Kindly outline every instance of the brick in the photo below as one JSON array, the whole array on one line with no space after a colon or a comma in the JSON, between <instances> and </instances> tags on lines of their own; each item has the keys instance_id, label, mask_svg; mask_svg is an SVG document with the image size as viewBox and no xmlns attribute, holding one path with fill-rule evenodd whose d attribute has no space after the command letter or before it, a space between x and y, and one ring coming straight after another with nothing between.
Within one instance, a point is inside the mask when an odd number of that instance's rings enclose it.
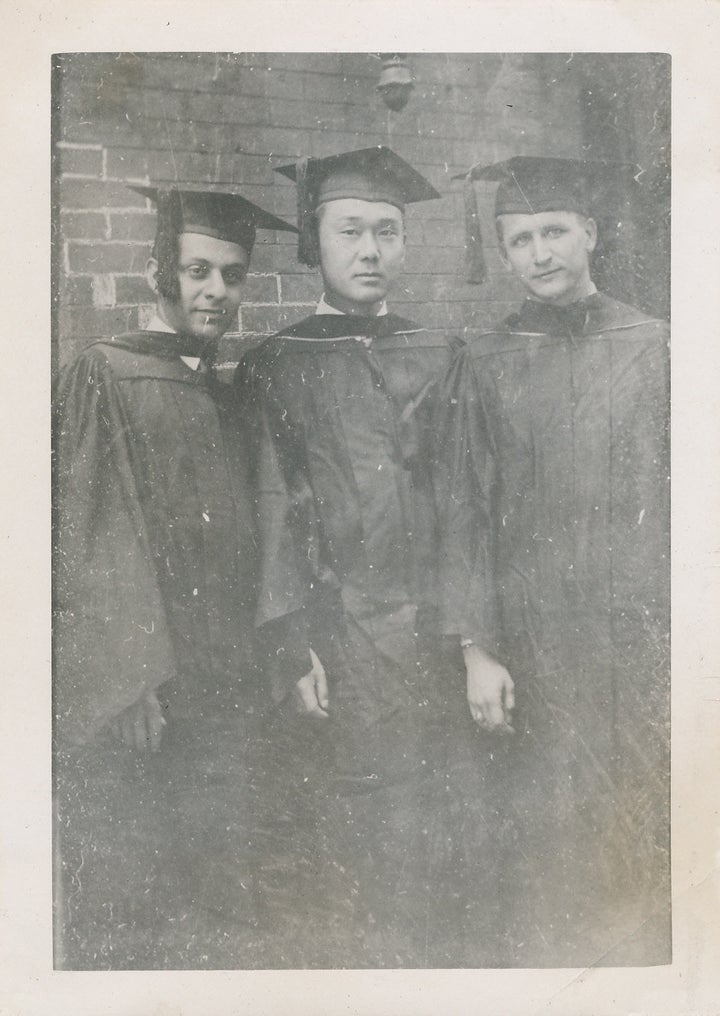
<instances>
[{"instance_id":1,"label":"brick","mask_svg":"<svg viewBox=\"0 0 720 1016\"><path fill-rule=\"evenodd\" d=\"M276 69L281 67L287 70L314 71L333 75L341 72L341 55L336 53L285 53L272 56L269 61Z\"/></svg>"},{"instance_id":2,"label":"brick","mask_svg":"<svg viewBox=\"0 0 720 1016\"><path fill-rule=\"evenodd\" d=\"M192 115L190 105L192 97L192 92L172 89L127 88L124 98L125 114L137 128L146 120L163 124L178 120L185 122L195 119ZM210 96L211 101L215 98Z\"/></svg>"},{"instance_id":3,"label":"brick","mask_svg":"<svg viewBox=\"0 0 720 1016\"><path fill-rule=\"evenodd\" d=\"M60 212L60 228L63 239L84 239L101 240L107 238L107 222L104 213L100 212Z\"/></svg>"},{"instance_id":4,"label":"brick","mask_svg":"<svg viewBox=\"0 0 720 1016\"><path fill-rule=\"evenodd\" d=\"M165 119L160 116L161 110L157 105L149 115L143 115L142 119L136 123L135 130L114 142L114 147L139 148L144 151L149 147L155 150L164 151L168 150L205 151L213 152L217 151L218 135L217 124L186 120Z\"/></svg>"},{"instance_id":5,"label":"brick","mask_svg":"<svg viewBox=\"0 0 720 1016\"><path fill-rule=\"evenodd\" d=\"M303 95L303 78L306 77L302 73L284 68L279 68L262 74L262 82L263 94L269 98L281 98L296 99Z\"/></svg>"},{"instance_id":6,"label":"brick","mask_svg":"<svg viewBox=\"0 0 720 1016\"><path fill-rule=\"evenodd\" d=\"M153 135L151 130L146 130L144 121L133 114L132 122L125 118L119 119L115 116L109 119L93 115L85 105L76 111L67 108L63 109L58 124L58 139L68 143L96 143L120 145L139 145L152 143Z\"/></svg>"},{"instance_id":7,"label":"brick","mask_svg":"<svg viewBox=\"0 0 720 1016\"><path fill-rule=\"evenodd\" d=\"M215 54L198 54L203 59L193 59L196 55L179 53L173 55L171 59L147 61L143 84L149 88L191 91L212 91L223 87L220 66L223 58Z\"/></svg>"},{"instance_id":8,"label":"brick","mask_svg":"<svg viewBox=\"0 0 720 1016\"><path fill-rule=\"evenodd\" d=\"M204 93L190 93L186 98L184 107L180 109L179 118L187 118L216 123L242 123L249 126L257 124L261 126L270 122L268 114L270 101L263 97L241 96L235 93L220 93L211 95Z\"/></svg>"},{"instance_id":9,"label":"brick","mask_svg":"<svg viewBox=\"0 0 720 1016\"><path fill-rule=\"evenodd\" d=\"M451 55L445 54L415 54L410 56L409 60L417 81L440 81L447 83L470 85L476 84L478 73L478 64L484 59L484 55L455 53Z\"/></svg>"},{"instance_id":10,"label":"brick","mask_svg":"<svg viewBox=\"0 0 720 1016\"><path fill-rule=\"evenodd\" d=\"M405 221L406 248L408 249L412 246L424 246L423 231L423 222L422 218L419 214L419 209L415 209L411 207L406 211Z\"/></svg>"},{"instance_id":11,"label":"brick","mask_svg":"<svg viewBox=\"0 0 720 1016\"><path fill-rule=\"evenodd\" d=\"M93 210L113 207L146 208L146 199L141 195L131 190L119 182L105 182L65 178L60 180L59 187L59 199L62 209L83 210Z\"/></svg>"},{"instance_id":12,"label":"brick","mask_svg":"<svg viewBox=\"0 0 720 1016\"><path fill-rule=\"evenodd\" d=\"M296 223L297 205L297 200L296 191L294 185L286 185L281 182L282 177L277 176L277 180L272 190L272 206L267 208L292 224Z\"/></svg>"},{"instance_id":13,"label":"brick","mask_svg":"<svg viewBox=\"0 0 720 1016\"><path fill-rule=\"evenodd\" d=\"M107 154L107 174L110 179L132 179L139 180L149 176L148 163L148 153L146 147L118 148L109 148Z\"/></svg>"},{"instance_id":14,"label":"brick","mask_svg":"<svg viewBox=\"0 0 720 1016\"><path fill-rule=\"evenodd\" d=\"M366 78L376 83L380 73L381 65L380 60L376 57L370 54L362 53L343 53L340 58L341 68L341 73L346 77Z\"/></svg>"},{"instance_id":15,"label":"brick","mask_svg":"<svg viewBox=\"0 0 720 1016\"><path fill-rule=\"evenodd\" d=\"M464 271L464 248L444 248L438 252L436 248L424 247L409 247L407 250L404 274L413 274L424 273L429 274L440 272L447 274L458 275Z\"/></svg>"},{"instance_id":16,"label":"brick","mask_svg":"<svg viewBox=\"0 0 720 1016\"><path fill-rule=\"evenodd\" d=\"M271 99L268 120L275 125L286 125L313 130L320 129L347 132L350 127L359 134L373 129L373 116L366 106L357 106L348 101L306 103L301 100ZM337 148L333 143L333 137L328 137L328 148L337 152Z\"/></svg>"},{"instance_id":17,"label":"brick","mask_svg":"<svg viewBox=\"0 0 720 1016\"><path fill-rule=\"evenodd\" d=\"M116 303L114 276L111 274L98 274L93 277L93 306L100 308L114 307Z\"/></svg>"},{"instance_id":18,"label":"brick","mask_svg":"<svg viewBox=\"0 0 720 1016\"><path fill-rule=\"evenodd\" d=\"M123 276L117 275L115 279L116 301L118 306L127 305L133 305L135 306L147 303L152 297L144 276L140 275L133 275Z\"/></svg>"},{"instance_id":19,"label":"brick","mask_svg":"<svg viewBox=\"0 0 720 1016\"><path fill-rule=\"evenodd\" d=\"M362 80L355 77L340 76L317 73L304 73L298 77L297 83L299 91L296 95L300 93L306 102L319 102L356 101L367 92L371 92L372 87L366 80Z\"/></svg>"},{"instance_id":20,"label":"brick","mask_svg":"<svg viewBox=\"0 0 720 1016\"><path fill-rule=\"evenodd\" d=\"M438 133L433 132L411 139L403 139L402 145L398 145L398 155L402 147L407 153L407 158L412 160L413 164L422 163L433 165L443 165L452 155L451 147L448 143L447 138Z\"/></svg>"},{"instance_id":21,"label":"brick","mask_svg":"<svg viewBox=\"0 0 720 1016\"><path fill-rule=\"evenodd\" d=\"M323 284L318 271L308 272L304 274L281 275L281 295L283 304L288 304L317 302L322 292Z\"/></svg>"},{"instance_id":22,"label":"brick","mask_svg":"<svg viewBox=\"0 0 720 1016\"><path fill-rule=\"evenodd\" d=\"M304 270L297 258L297 250L295 245L264 243L260 241L255 244L251 259L251 267L255 272L270 273L293 273Z\"/></svg>"},{"instance_id":23,"label":"brick","mask_svg":"<svg viewBox=\"0 0 720 1016\"><path fill-rule=\"evenodd\" d=\"M423 222L423 236L426 244L442 247L455 247L464 243L464 224L459 220L455 223L448 221L431 220Z\"/></svg>"},{"instance_id":24,"label":"brick","mask_svg":"<svg viewBox=\"0 0 720 1016\"><path fill-rule=\"evenodd\" d=\"M264 334L272 334L290 324L299 320L313 312L315 306L313 302L304 307L290 307L286 308L281 306L256 308L242 306L241 311L241 323L243 331L252 331Z\"/></svg>"},{"instance_id":25,"label":"brick","mask_svg":"<svg viewBox=\"0 0 720 1016\"><path fill-rule=\"evenodd\" d=\"M461 329L465 323L462 304L450 303L424 304L408 303L398 300L390 300L390 310L429 328L446 328L451 331Z\"/></svg>"},{"instance_id":26,"label":"brick","mask_svg":"<svg viewBox=\"0 0 720 1016\"><path fill-rule=\"evenodd\" d=\"M217 151L221 153L227 151L240 155L250 155L271 156L279 161L295 159L308 150L308 132L296 130L292 127L260 127L246 130L244 126L224 125L218 129Z\"/></svg>"},{"instance_id":27,"label":"brick","mask_svg":"<svg viewBox=\"0 0 720 1016\"><path fill-rule=\"evenodd\" d=\"M439 182L437 178L433 181L436 188L440 193L440 197L429 202L415 205L410 210L410 214L419 221L426 222L430 221L447 223L461 221L464 214L464 206L461 194L458 189L458 184L449 182Z\"/></svg>"},{"instance_id":28,"label":"brick","mask_svg":"<svg viewBox=\"0 0 720 1016\"><path fill-rule=\"evenodd\" d=\"M213 152L204 153L165 149L161 150L124 149L108 150L107 170L109 178L140 179L148 177L152 180L177 179L195 181L211 181L216 179L217 155Z\"/></svg>"},{"instance_id":29,"label":"brick","mask_svg":"<svg viewBox=\"0 0 720 1016\"><path fill-rule=\"evenodd\" d=\"M127 273L138 272L144 268L148 255L148 249L128 243L114 243L82 244L69 242L69 265L72 272L96 274L118 272Z\"/></svg>"},{"instance_id":30,"label":"brick","mask_svg":"<svg viewBox=\"0 0 720 1016\"><path fill-rule=\"evenodd\" d=\"M137 327L138 316L136 310L131 308L67 308L60 310L59 319L59 327L61 339L65 336L76 340L82 337L103 337L128 331Z\"/></svg>"},{"instance_id":31,"label":"brick","mask_svg":"<svg viewBox=\"0 0 720 1016\"><path fill-rule=\"evenodd\" d=\"M465 113L456 109L450 109L442 102L437 108L409 107L398 117L394 132L397 137L416 139L428 137L432 140L443 139L454 141L457 137L469 139L479 136L478 119L472 111Z\"/></svg>"},{"instance_id":32,"label":"brick","mask_svg":"<svg viewBox=\"0 0 720 1016\"><path fill-rule=\"evenodd\" d=\"M84 176L101 177L103 169L103 151L84 148L71 148L59 147L57 151L57 160L60 173L66 173L79 174Z\"/></svg>"},{"instance_id":33,"label":"brick","mask_svg":"<svg viewBox=\"0 0 720 1016\"><path fill-rule=\"evenodd\" d=\"M372 147L378 143L378 135L374 132L363 132L359 130L351 132L344 132L340 130L328 130L324 128L308 131L308 136L310 140L310 149L309 154L316 158L322 158L340 151L350 150Z\"/></svg>"},{"instance_id":34,"label":"brick","mask_svg":"<svg viewBox=\"0 0 720 1016\"><path fill-rule=\"evenodd\" d=\"M472 296L465 281L457 276L437 274L433 275L405 275L394 290L394 298L405 302L410 301L425 302L470 300Z\"/></svg>"},{"instance_id":35,"label":"brick","mask_svg":"<svg viewBox=\"0 0 720 1016\"><path fill-rule=\"evenodd\" d=\"M90 307L92 304L92 276L63 276L60 281L59 294L61 304L65 306L83 306Z\"/></svg>"},{"instance_id":36,"label":"brick","mask_svg":"<svg viewBox=\"0 0 720 1016\"><path fill-rule=\"evenodd\" d=\"M144 245L154 241L156 226L156 214L150 211L143 212L125 211L110 214L110 239L115 240L134 240Z\"/></svg>"},{"instance_id":37,"label":"brick","mask_svg":"<svg viewBox=\"0 0 720 1016\"><path fill-rule=\"evenodd\" d=\"M245 65L242 61L238 59L239 54L216 54L215 70L217 75L217 86L224 91L231 91L244 96L261 96L266 94L265 81L266 74L257 68Z\"/></svg>"},{"instance_id":38,"label":"brick","mask_svg":"<svg viewBox=\"0 0 720 1016\"><path fill-rule=\"evenodd\" d=\"M242 290L242 304L278 304L278 292L277 279L275 275L264 275L248 274L244 282Z\"/></svg>"},{"instance_id":39,"label":"brick","mask_svg":"<svg viewBox=\"0 0 720 1016\"><path fill-rule=\"evenodd\" d=\"M260 155L221 153L217 158L216 174L218 180L233 181L239 184L257 184L270 186L276 178L272 174L270 160L267 154Z\"/></svg>"},{"instance_id":40,"label":"brick","mask_svg":"<svg viewBox=\"0 0 720 1016\"><path fill-rule=\"evenodd\" d=\"M450 146L449 164L450 174L464 173L471 167L479 163L489 165L504 159L510 154L509 149L492 142L488 136L480 140L454 139ZM475 186L483 186L483 181ZM457 186L461 181L455 181Z\"/></svg>"}]
</instances>

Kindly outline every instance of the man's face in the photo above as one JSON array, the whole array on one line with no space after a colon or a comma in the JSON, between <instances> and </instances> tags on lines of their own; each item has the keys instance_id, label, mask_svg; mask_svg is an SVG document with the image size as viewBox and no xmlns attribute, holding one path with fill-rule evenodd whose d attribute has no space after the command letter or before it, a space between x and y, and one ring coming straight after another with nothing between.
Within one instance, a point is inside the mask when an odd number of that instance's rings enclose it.
<instances>
[{"instance_id":1,"label":"man's face","mask_svg":"<svg viewBox=\"0 0 720 1016\"><path fill-rule=\"evenodd\" d=\"M350 198L342 198L322 205L318 213L319 222L318 231L321 269L324 282L326 299L335 308L349 314L371 314L376 312L402 269L405 245L403 215L396 206L383 202L373 202Z\"/></svg>"},{"instance_id":2,"label":"man's face","mask_svg":"<svg viewBox=\"0 0 720 1016\"><path fill-rule=\"evenodd\" d=\"M241 301L242 289L249 262L249 254L238 244L197 233L182 233L179 238L179 300L171 301L159 296L157 308L162 319L177 332L191 335L202 340L217 340L237 321L237 312ZM151 259L148 266L148 278L152 288L156 289L157 262Z\"/></svg>"},{"instance_id":3,"label":"man's face","mask_svg":"<svg viewBox=\"0 0 720 1016\"><path fill-rule=\"evenodd\" d=\"M525 287L536 300L561 306L569 304L588 295L592 288L589 259L598 239L594 220L566 211L552 211L535 214L513 214L501 215L498 220L502 231L501 256L503 261L520 279Z\"/></svg>"}]
</instances>

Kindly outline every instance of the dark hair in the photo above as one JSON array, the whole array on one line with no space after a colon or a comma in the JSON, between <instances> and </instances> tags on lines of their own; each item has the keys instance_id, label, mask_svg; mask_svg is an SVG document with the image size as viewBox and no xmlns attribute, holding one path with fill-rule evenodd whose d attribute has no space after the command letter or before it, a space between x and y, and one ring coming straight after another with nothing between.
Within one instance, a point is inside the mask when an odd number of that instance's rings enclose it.
<instances>
[{"instance_id":1,"label":"dark hair","mask_svg":"<svg viewBox=\"0 0 720 1016\"><path fill-rule=\"evenodd\" d=\"M152 251L152 255L158 263L157 276L158 294L173 303L180 298L179 272L179 235L181 231L181 210L177 195L171 193L158 195L158 212L156 236Z\"/></svg>"}]
</instances>

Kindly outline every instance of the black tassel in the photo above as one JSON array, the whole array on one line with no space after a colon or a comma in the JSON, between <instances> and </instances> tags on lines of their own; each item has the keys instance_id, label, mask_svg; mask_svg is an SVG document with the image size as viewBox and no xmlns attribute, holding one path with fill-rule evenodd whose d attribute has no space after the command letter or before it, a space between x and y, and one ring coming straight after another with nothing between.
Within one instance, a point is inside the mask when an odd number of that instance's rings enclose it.
<instances>
[{"instance_id":1,"label":"black tassel","mask_svg":"<svg viewBox=\"0 0 720 1016\"><path fill-rule=\"evenodd\" d=\"M296 165L297 225L299 231L298 244L298 257L300 262L310 267L316 267L319 262L319 258L315 212L308 185L308 167L309 159L305 157L299 160Z\"/></svg>"},{"instance_id":2,"label":"black tassel","mask_svg":"<svg viewBox=\"0 0 720 1016\"><path fill-rule=\"evenodd\" d=\"M465 178L463 184L463 192L465 208L466 250L466 259L467 281L474 284L481 284L487 279L487 269L484 256L482 233L474 185L472 177L469 173Z\"/></svg>"}]
</instances>

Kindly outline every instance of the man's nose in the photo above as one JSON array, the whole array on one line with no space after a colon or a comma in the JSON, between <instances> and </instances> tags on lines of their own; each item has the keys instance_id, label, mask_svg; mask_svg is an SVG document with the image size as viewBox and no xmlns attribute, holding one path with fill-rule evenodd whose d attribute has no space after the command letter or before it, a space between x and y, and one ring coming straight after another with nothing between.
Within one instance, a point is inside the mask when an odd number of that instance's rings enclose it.
<instances>
[{"instance_id":1,"label":"man's nose","mask_svg":"<svg viewBox=\"0 0 720 1016\"><path fill-rule=\"evenodd\" d=\"M204 296L216 299L222 299L226 294L227 289L222 272L218 270L211 270L208 274L205 280L204 292Z\"/></svg>"},{"instance_id":2,"label":"man's nose","mask_svg":"<svg viewBox=\"0 0 720 1016\"><path fill-rule=\"evenodd\" d=\"M359 253L360 257L368 259L376 259L379 255L379 246L375 234L370 230L366 230L361 234L359 246Z\"/></svg>"},{"instance_id":3,"label":"man's nose","mask_svg":"<svg viewBox=\"0 0 720 1016\"><path fill-rule=\"evenodd\" d=\"M533 257L536 264L541 264L547 262L551 256L551 250L545 238L541 236L536 236L533 240Z\"/></svg>"}]
</instances>

